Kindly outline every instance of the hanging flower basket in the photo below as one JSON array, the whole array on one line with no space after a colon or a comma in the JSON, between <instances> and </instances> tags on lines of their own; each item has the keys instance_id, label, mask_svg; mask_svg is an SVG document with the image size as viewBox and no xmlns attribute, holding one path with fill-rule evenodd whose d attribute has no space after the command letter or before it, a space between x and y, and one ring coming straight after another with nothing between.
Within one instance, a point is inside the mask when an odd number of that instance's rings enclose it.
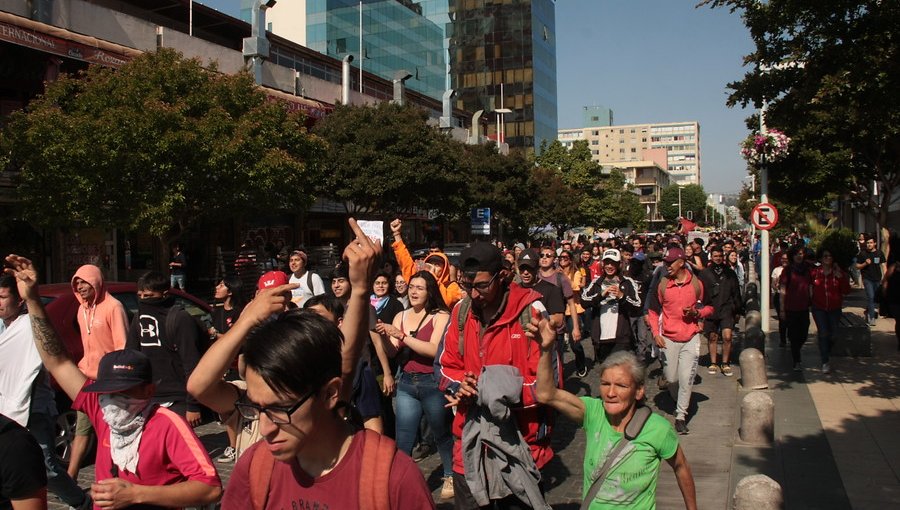
<instances>
[{"instance_id":1,"label":"hanging flower basket","mask_svg":"<svg viewBox=\"0 0 900 510\"><path fill-rule=\"evenodd\" d=\"M741 154L747 162L753 165L759 165L763 160L764 155L766 163L776 162L786 157L789 153L790 138L780 131L773 129L764 134L752 134L741 143Z\"/></svg>"}]
</instances>

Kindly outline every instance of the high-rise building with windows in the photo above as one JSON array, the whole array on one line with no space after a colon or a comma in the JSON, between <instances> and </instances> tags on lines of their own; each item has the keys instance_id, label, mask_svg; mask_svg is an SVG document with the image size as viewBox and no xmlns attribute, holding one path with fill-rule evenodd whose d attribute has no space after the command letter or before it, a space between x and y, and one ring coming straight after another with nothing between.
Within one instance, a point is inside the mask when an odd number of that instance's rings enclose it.
<instances>
[{"instance_id":1,"label":"high-rise building with windows","mask_svg":"<svg viewBox=\"0 0 900 510\"><path fill-rule=\"evenodd\" d=\"M406 83L407 87L437 99L441 98L447 86L447 74L445 26L431 21L425 13L436 10L431 2L404 0L303 0L278 3L266 12L268 29L273 33L326 55L340 59L349 54L354 56L353 66L392 80L396 71L406 70L413 76Z\"/></svg>"},{"instance_id":2,"label":"high-rise building with windows","mask_svg":"<svg viewBox=\"0 0 900 510\"><path fill-rule=\"evenodd\" d=\"M497 139L497 109L512 110L504 115L504 141L514 148L538 149L542 140L551 141L556 138L557 122L555 16L555 0L300 0L291 2L292 7L283 9L280 2L267 12L267 24L273 33L338 59L350 53L355 57L354 64L390 80L399 69L406 69L414 76L406 82L409 88L439 99L449 87L456 91L454 107L471 112L483 110L484 131L489 138ZM362 49L360 53L360 31L362 35Z\"/></svg>"},{"instance_id":3,"label":"high-rise building with windows","mask_svg":"<svg viewBox=\"0 0 900 510\"><path fill-rule=\"evenodd\" d=\"M491 120L492 112L501 108L513 111L504 115L504 139L512 147L539 148L542 141L556 140L557 120L555 0L524 0L513 2L490 0L456 0L451 2L450 64L451 86L457 91L456 106L467 111L485 110L485 119ZM496 137L496 122L490 122L487 127L488 137Z\"/></svg>"}]
</instances>

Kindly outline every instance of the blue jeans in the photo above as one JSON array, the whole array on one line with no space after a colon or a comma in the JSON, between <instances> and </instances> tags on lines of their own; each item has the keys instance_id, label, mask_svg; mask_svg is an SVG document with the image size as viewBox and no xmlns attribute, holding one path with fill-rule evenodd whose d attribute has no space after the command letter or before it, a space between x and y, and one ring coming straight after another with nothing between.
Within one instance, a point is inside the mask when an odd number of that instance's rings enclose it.
<instances>
[{"instance_id":1,"label":"blue jeans","mask_svg":"<svg viewBox=\"0 0 900 510\"><path fill-rule=\"evenodd\" d=\"M185 288L185 275L179 275L172 274L170 277L170 286L173 288L177 287L182 290L186 289Z\"/></svg>"},{"instance_id":2,"label":"blue jeans","mask_svg":"<svg viewBox=\"0 0 900 510\"><path fill-rule=\"evenodd\" d=\"M877 319L877 314L875 306L876 302L876 296L880 286L880 282L869 280L864 278L863 281L865 291L867 299L867 314L866 319L869 321L873 321Z\"/></svg>"},{"instance_id":3,"label":"blue jeans","mask_svg":"<svg viewBox=\"0 0 900 510\"><path fill-rule=\"evenodd\" d=\"M812 314L818 331L817 333L819 350L822 364L829 363L833 336L836 331L841 315L841 309L831 310L823 310L813 307Z\"/></svg>"},{"instance_id":4,"label":"blue jeans","mask_svg":"<svg viewBox=\"0 0 900 510\"><path fill-rule=\"evenodd\" d=\"M55 451L54 436L54 426L52 416L42 413L33 413L29 416L28 429L37 441L42 451L47 472L48 484L48 490L56 495L69 506L78 508L85 502L86 494L68 474L61 464Z\"/></svg>"},{"instance_id":5,"label":"blue jeans","mask_svg":"<svg viewBox=\"0 0 900 510\"><path fill-rule=\"evenodd\" d=\"M396 412L396 441L398 449L410 455L414 446L423 412L432 432L443 467L444 476L452 476L452 452L453 440L450 429L451 413L445 406L447 402L443 394L439 389L434 374L410 373L401 371L397 381L397 391L395 400Z\"/></svg>"}]
</instances>

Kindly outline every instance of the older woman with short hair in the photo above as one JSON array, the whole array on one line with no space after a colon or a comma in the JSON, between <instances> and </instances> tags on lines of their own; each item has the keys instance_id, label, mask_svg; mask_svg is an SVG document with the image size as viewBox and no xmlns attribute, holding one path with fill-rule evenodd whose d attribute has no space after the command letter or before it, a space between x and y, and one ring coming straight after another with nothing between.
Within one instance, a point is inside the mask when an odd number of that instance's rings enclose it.
<instances>
[{"instance_id":1,"label":"older woman with short hair","mask_svg":"<svg viewBox=\"0 0 900 510\"><path fill-rule=\"evenodd\" d=\"M672 425L660 415L651 413L637 435L630 441L623 435L645 395L646 370L633 353L624 350L611 354L600 366L600 398L580 397L556 387L551 361L556 336L545 320L533 320L526 334L539 344L541 353L537 371L536 394L538 402L552 407L584 428L587 436L584 469L583 497L587 497L593 483L602 476L597 489L593 492L587 507L593 510L610 508L625 509L654 509L660 460L665 459L673 469L687 509L693 510L697 508L694 482L691 471ZM616 447L622 441L629 441L620 450ZM607 459L612 453L614 460L607 466Z\"/></svg>"}]
</instances>

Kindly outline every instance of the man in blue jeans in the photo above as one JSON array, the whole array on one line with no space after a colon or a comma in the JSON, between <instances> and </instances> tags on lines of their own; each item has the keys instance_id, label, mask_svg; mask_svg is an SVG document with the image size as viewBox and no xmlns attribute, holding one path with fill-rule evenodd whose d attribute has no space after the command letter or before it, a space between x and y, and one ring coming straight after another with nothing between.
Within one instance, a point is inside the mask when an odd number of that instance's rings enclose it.
<instances>
[{"instance_id":1,"label":"man in blue jeans","mask_svg":"<svg viewBox=\"0 0 900 510\"><path fill-rule=\"evenodd\" d=\"M857 256L856 266L860 271L867 298L867 303L866 318L870 326L874 326L877 318L877 311L875 307L877 293L884 273L883 268L885 263L883 255L877 248L877 243L873 236L867 236L866 241L866 249Z\"/></svg>"}]
</instances>

